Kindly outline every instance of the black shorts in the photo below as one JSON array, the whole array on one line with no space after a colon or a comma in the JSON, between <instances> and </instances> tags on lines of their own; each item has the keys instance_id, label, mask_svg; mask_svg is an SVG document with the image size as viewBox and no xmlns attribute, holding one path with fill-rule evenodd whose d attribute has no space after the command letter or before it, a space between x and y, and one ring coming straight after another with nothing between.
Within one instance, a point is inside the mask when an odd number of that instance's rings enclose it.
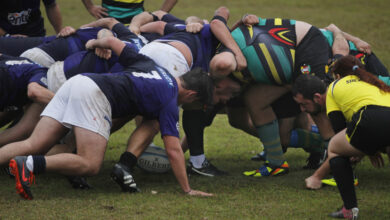
<instances>
[{"instance_id":1,"label":"black shorts","mask_svg":"<svg viewBox=\"0 0 390 220\"><path fill-rule=\"evenodd\" d=\"M330 55L329 52L329 45L326 39L318 28L312 26L308 32L302 40L296 49L295 64L295 68L293 78L293 82L300 74L313 74L326 81L331 80L331 76L327 74L327 67Z\"/></svg>"},{"instance_id":2,"label":"black shorts","mask_svg":"<svg viewBox=\"0 0 390 220\"><path fill-rule=\"evenodd\" d=\"M390 107L377 106L373 105L369 105L364 107L352 116L352 121L347 124L347 128L346 133L348 138L351 145L361 151L368 155L372 155L381 150L387 146L390 146L390 137L389 133L390 129Z\"/></svg>"}]
</instances>

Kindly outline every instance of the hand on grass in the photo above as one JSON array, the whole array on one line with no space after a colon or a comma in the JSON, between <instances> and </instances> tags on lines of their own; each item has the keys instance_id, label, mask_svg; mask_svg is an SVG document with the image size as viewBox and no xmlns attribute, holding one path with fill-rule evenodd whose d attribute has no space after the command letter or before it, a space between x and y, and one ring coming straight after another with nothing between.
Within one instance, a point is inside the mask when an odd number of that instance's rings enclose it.
<instances>
[{"instance_id":1,"label":"hand on grass","mask_svg":"<svg viewBox=\"0 0 390 220\"><path fill-rule=\"evenodd\" d=\"M187 194L187 195L191 196L195 196L208 197L214 196L213 194L200 191L196 190L191 190L185 194Z\"/></svg>"},{"instance_id":2,"label":"hand on grass","mask_svg":"<svg viewBox=\"0 0 390 220\"><path fill-rule=\"evenodd\" d=\"M306 187L306 188L311 189L319 189L323 186L322 185L321 179L316 178L312 176L309 177L305 179Z\"/></svg>"}]
</instances>

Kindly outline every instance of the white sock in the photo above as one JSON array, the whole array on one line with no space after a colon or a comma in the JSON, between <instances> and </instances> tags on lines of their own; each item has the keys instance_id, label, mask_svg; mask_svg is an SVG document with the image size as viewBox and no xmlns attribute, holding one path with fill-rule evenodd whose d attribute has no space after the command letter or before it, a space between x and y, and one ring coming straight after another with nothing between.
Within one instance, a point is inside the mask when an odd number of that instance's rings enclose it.
<instances>
[{"instance_id":1,"label":"white sock","mask_svg":"<svg viewBox=\"0 0 390 220\"><path fill-rule=\"evenodd\" d=\"M203 163L205 159L205 155L203 154L196 156L190 156L189 160L195 168L200 168L202 167L202 163Z\"/></svg>"},{"instance_id":2,"label":"white sock","mask_svg":"<svg viewBox=\"0 0 390 220\"><path fill-rule=\"evenodd\" d=\"M26 165L28 170L32 172L33 172L34 165L33 164L33 159L32 155L28 155L30 156L27 156Z\"/></svg>"}]
</instances>

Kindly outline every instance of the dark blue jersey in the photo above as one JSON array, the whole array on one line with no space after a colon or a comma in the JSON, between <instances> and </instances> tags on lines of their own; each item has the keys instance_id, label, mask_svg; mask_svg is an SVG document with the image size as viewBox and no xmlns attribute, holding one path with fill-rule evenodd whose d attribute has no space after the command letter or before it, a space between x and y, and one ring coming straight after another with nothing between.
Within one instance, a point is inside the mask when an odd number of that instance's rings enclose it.
<instances>
[{"instance_id":1,"label":"dark blue jersey","mask_svg":"<svg viewBox=\"0 0 390 220\"><path fill-rule=\"evenodd\" d=\"M36 47L42 44L47 43L55 39L56 37L57 36L37 37L13 37L9 36L11 37L0 37L0 53L5 54L12 56L19 56L25 51L34 47Z\"/></svg>"},{"instance_id":2,"label":"dark blue jersey","mask_svg":"<svg viewBox=\"0 0 390 220\"><path fill-rule=\"evenodd\" d=\"M5 55L1 55L0 58L0 111L6 111L7 109L11 109L15 107L20 108L27 104L29 100L27 96L27 88L28 84L32 82L36 82L45 87L47 87L46 81L46 77L47 69L39 65L34 63L26 58L17 57L13 57Z\"/></svg>"},{"instance_id":3,"label":"dark blue jersey","mask_svg":"<svg viewBox=\"0 0 390 220\"><path fill-rule=\"evenodd\" d=\"M216 53L216 49L220 43L211 31L209 24L205 24L201 31L195 34L187 32L179 27L180 28L174 28L171 24L167 24L165 28L165 33L163 33L167 35L157 41L179 41L187 45L190 50L192 54L193 60L193 64L192 68L201 67L205 71L209 71L209 63L211 59Z\"/></svg>"},{"instance_id":4,"label":"dark blue jersey","mask_svg":"<svg viewBox=\"0 0 390 220\"><path fill-rule=\"evenodd\" d=\"M11 1L2 1L0 9L0 27L8 33L11 34L21 34L29 36L45 36L46 32L44 28L44 21L41 15L40 8L40 0L13 0ZM43 0L46 7L47 7L55 3L55 0Z\"/></svg>"},{"instance_id":5,"label":"dark blue jersey","mask_svg":"<svg viewBox=\"0 0 390 220\"><path fill-rule=\"evenodd\" d=\"M46 52L50 56L56 61L61 61L65 60L65 58L74 53L85 50L85 45L88 40L97 38L97 33L103 28L87 28L77 29L76 33L64 38L57 38L49 43L40 45L39 48Z\"/></svg>"},{"instance_id":6,"label":"dark blue jersey","mask_svg":"<svg viewBox=\"0 0 390 220\"><path fill-rule=\"evenodd\" d=\"M97 56L94 51L90 50L86 51L81 51L71 55L65 59L63 65L65 77L68 79L78 74L83 73L89 72L96 73L104 73L111 72L111 68L118 62L118 58L116 55L112 55L110 59L106 60ZM115 66L114 72L118 72L123 70L123 66Z\"/></svg>"},{"instance_id":7,"label":"dark blue jersey","mask_svg":"<svg viewBox=\"0 0 390 220\"><path fill-rule=\"evenodd\" d=\"M100 88L110 102L113 118L122 117L128 115L139 114L149 119L157 119L160 124L160 128L162 136L166 135L179 137L178 128L179 111L177 106L178 86L175 78L164 69L155 64L150 58L138 53L130 47L126 46L120 56L119 61L125 68L122 72L102 74L98 74L88 73L84 74L92 79Z\"/></svg>"}]
</instances>

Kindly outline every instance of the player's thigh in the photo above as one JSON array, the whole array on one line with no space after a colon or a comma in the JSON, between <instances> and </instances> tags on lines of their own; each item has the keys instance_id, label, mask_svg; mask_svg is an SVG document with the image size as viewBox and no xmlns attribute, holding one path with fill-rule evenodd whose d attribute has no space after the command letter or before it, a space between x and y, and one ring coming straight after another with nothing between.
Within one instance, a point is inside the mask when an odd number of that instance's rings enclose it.
<instances>
[{"instance_id":1,"label":"player's thigh","mask_svg":"<svg viewBox=\"0 0 390 220\"><path fill-rule=\"evenodd\" d=\"M354 156L362 156L365 154L364 153L353 147L348 141L346 137L346 128L338 133L333 137L331 139L328 146L329 157L340 156L349 156L347 157Z\"/></svg>"}]
</instances>

